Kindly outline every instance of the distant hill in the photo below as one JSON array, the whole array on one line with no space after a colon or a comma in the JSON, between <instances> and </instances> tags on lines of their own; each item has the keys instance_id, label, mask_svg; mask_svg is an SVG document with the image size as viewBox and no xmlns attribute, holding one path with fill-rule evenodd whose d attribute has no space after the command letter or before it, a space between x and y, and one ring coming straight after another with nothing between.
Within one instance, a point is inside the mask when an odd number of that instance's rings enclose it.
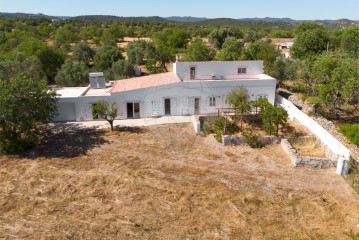
<instances>
[{"instance_id":1,"label":"distant hill","mask_svg":"<svg viewBox=\"0 0 359 240\"><path fill-rule=\"evenodd\" d=\"M83 16L78 16L69 18L69 20L73 20L90 21L94 21L94 20L102 22L108 21L121 22L168 22L170 21L157 16L145 17L123 17L108 15L85 15Z\"/></svg>"},{"instance_id":2,"label":"distant hill","mask_svg":"<svg viewBox=\"0 0 359 240\"><path fill-rule=\"evenodd\" d=\"M262 21L264 20L258 18L254 19L242 19L222 18L218 18L214 19L210 19L198 22L193 22L192 24L204 26L226 26L247 27L291 27L294 25L293 24L289 22L279 21L274 22Z\"/></svg>"},{"instance_id":3,"label":"distant hill","mask_svg":"<svg viewBox=\"0 0 359 240\"><path fill-rule=\"evenodd\" d=\"M186 23L193 22L197 22L207 20L207 18L202 18L186 16L182 17L178 16L173 16L169 17L166 17L165 19L176 22L182 22Z\"/></svg>"},{"instance_id":4,"label":"distant hill","mask_svg":"<svg viewBox=\"0 0 359 240\"><path fill-rule=\"evenodd\" d=\"M294 26L303 22L314 22L328 26L337 27L356 24L359 24L359 21L355 21L347 19L329 20L295 20L288 18L272 18L268 17L264 18L243 18L239 19L225 18L216 18L212 19L187 16L182 17L178 16L173 16L164 18L156 16L146 17L123 17L108 15L88 15L72 17L60 16L50 16L42 14L14 13L0 13L0 17L15 19L13 18L46 18L64 20L94 21L107 22L105 21L133 22L137 23L146 22L174 23L181 24L188 24L200 26L225 26L248 27L272 27L289 28Z\"/></svg>"},{"instance_id":5,"label":"distant hill","mask_svg":"<svg viewBox=\"0 0 359 240\"><path fill-rule=\"evenodd\" d=\"M0 12L0 17L2 17L12 19L20 18L29 19L39 19L43 18L58 19L66 19L71 17L61 16L53 16L45 15L40 13L38 14L20 13L8 13Z\"/></svg>"}]
</instances>

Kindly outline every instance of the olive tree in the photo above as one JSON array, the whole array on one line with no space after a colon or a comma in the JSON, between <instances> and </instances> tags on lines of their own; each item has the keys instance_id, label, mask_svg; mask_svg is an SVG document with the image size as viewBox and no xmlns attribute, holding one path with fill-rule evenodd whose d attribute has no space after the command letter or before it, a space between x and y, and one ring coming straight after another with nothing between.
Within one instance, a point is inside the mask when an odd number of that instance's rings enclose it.
<instances>
[{"instance_id":1,"label":"olive tree","mask_svg":"<svg viewBox=\"0 0 359 240\"><path fill-rule=\"evenodd\" d=\"M359 74L358 69L359 63L358 59L350 58L337 52L330 52L321 54L314 63L311 75L315 85L314 87L318 93L319 101L325 106L330 106L331 109L334 116L339 117L338 105L352 100L356 100L359 95L359 80L358 82Z\"/></svg>"},{"instance_id":2,"label":"olive tree","mask_svg":"<svg viewBox=\"0 0 359 240\"><path fill-rule=\"evenodd\" d=\"M106 101L101 100L92 105L92 112L100 118L104 119L109 122L112 131L114 130L113 123L118 114L118 108L116 103L115 102L111 103L111 104Z\"/></svg>"},{"instance_id":3,"label":"olive tree","mask_svg":"<svg viewBox=\"0 0 359 240\"><path fill-rule=\"evenodd\" d=\"M263 98L262 98L258 101L260 101L260 105L261 109L260 111L262 122L262 128L271 136L274 132L275 133L277 137L279 133L279 128L285 126L286 122L287 122L288 114L286 110L282 107L281 106L277 107L270 104L267 99Z\"/></svg>"},{"instance_id":4,"label":"olive tree","mask_svg":"<svg viewBox=\"0 0 359 240\"><path fill-rule=\"evenodd\" d=\"M85 43L83 42L81 42L77 44L72 48L73 54L73 58L78 61L80 62L84 62L86 65L90 65L90 62L93 61L95 55L95 51L91 48Z\"/></svg>"},{"instance_id":5,"label":"olive tree","mask_svg":"<svg viewBox=\"0 0 359 240\"><path fill-rule=\"evenodd\" d=\"M85 63L83 62L72 61L71 59L67 59L63 65L62 64L61 68L55 78L56 85L57 84L61 86L72 87L80 86L80 85L88 83L88 69Z\"/></svg>"},{"instance_id":6,"label":"olive tree","mask_svg":"<svg viewBox=\"0 0 359 240\"><path fill-rule=\"evenodd\" d=\"M240 129L242 130L243 117L245 113L251 109L250 98L248 94L248 90L243 86L239 86L231 91L227 97L227 99L228 103L235 107L235 112L237 117L238 114L240 117Z\"/></svg>"}]
</instances>

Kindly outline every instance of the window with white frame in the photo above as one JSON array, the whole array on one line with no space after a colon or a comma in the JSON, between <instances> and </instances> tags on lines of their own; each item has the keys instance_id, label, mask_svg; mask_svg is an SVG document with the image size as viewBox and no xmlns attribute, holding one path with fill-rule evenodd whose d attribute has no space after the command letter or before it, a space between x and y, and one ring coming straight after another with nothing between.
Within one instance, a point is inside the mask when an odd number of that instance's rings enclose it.
<instances>
[{"instance_id":1,"label":"window with white frame","mask_svg":"<svg viewBox=\"0 0 359 240\"><path fill-rule=\"evenodd\" d=\"M216 106L216 98L214 97L210 97L209 100L209 106Z\"/></svg>"},{"instance_id":2,"label":"window with white frame","mask_svg":"<svg viewBox=\"0 0 359 240\"><path fill-rule=\"evenodd\" d=\"M239 67L238 70L238 74L246 74L246 68L244 67Z\"/></svg>"}]
</instances>

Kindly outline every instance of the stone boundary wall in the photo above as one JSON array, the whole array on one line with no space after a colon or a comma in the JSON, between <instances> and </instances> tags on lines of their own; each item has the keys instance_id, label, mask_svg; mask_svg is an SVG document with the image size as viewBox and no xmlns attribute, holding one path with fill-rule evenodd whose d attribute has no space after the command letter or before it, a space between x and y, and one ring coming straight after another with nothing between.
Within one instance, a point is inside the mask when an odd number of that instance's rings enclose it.
<instances>
[{"instance_id":1,"label":"stone boundary wall","mask_svg":"<svg viewBox=\"0 0 359 240\"><path fill-rule=\"evenodd\" d=\"M348 148L347 148L334 137L314 120L301 111L292 103L286 99L277 94L276 95L276 104L282 106L288 113L290 119L295 120L301 124L306 127L324 144L328 147L331 151L339 156L349 160L350 156L350 152Z\"/></svg>"},{"instance_id":2,"label":"stone boundary wall","mask_svg":"<svg viewBox=\"0 0 359 240\"><path fill-rule=\"evenodd\" d=\"M244 138L245 137L237 136L227 135L223 135L222 137L222 141L223 145L244 145L246 144ZM281 142L281 137L273 136L263 136L261 137L260 138L260 142L264 145L266 145L277 144Z\"/></svg>"},{"instance_id":3,"label":"stone boundary wall","mask_svg":"<svg viewBox=\"0 0 359 240\"><path fill-rule=\"evenodd\" d=\"M288 113L289 118L298 122L309 129L320 141L328 147L331 151L339 156L338 161L344 161L343 164L338 164L338 167L336 171L337 174L347 174L346 167L349 161L351 154L348 148L346 147L318 123L307 115L301 111L292 103L286 99L277 94L276 95L276 105L282 106Z\"/></svg>"},{"instance_id":4,"label":"stone boundary wall","mask_svg":"<svg viewBox=\"0 0 359 240\"><path fill-rule=\"evenodd\" d=\"M355 160L359 162L359 147L353 144L349 141L346 138L343 134L339 132L333 122L330 121L323 117L319 116L311 116L317 123L330 133L337 139L342 143L345 143L345 146L351 151L351 155ZM288 100L293 103L293 104L302 108L302 111L308 114L316 115L314 110L313 107L309 106L301 100L296 96L286 89L284 89L280 88L279 91L286 93L289 95ZM275 99L278 99L277 95Z\"/></svg>"},{"instance_id":5,"label":"stone boundary wall","mask_svg":"<svg viewBox=\"0 0 359 240\"><path fill-rule=\"evenodd\" d=\"M288 155L294 167L303 166L303 167L324 169L329 168L336 168L338 156L334 154L328 149L326 147L326 155L330 157L326 158L322 158L306 156L300 156L297 151L297 150L292 147L290 141L312 141L314 140L320 142L317 138L311 136L298 138L286 139L282 139L281 137L271 136L264 136L259 138L263 145L267 145L276 144L280 143L283 149ZM236 145L238 146L242 145L246 145L244 138L245 137L228 135L222 135L222 141L223 145Z\"/></svg>"},{"instance_id":6,"label":"stone boundary wall","mask_svg":"<svg viewBox=\"0 0 359 240\"><path fill-rule=\"evenodd\" d=\"M305 136L301 137L297 137L289 138L287 139L291 145L294 142L304 143L310 141L314 141L319 145L322 147L324 147L325 152L324 153L326 157L334 161L337 161L340 156L339 156L331 151L330 149L317 138L313 136Z\"/></svg>"},{"instance_id":7,"label":"stone boundary wall","mask_svg":"<svg viewBox=\"0 0 359 240\"><path fill-rule=\"evenodd\" d=\"M322 169L331 168L336 168L337 164L337 162L338 161L327 158L320 158L314 157L300 156L296 150L295 150L287 139L282 139L281 141L281 145L283 149L288 155L294 167L302 166L310 168L318 168Z\"/></svg>"}]
</instances>

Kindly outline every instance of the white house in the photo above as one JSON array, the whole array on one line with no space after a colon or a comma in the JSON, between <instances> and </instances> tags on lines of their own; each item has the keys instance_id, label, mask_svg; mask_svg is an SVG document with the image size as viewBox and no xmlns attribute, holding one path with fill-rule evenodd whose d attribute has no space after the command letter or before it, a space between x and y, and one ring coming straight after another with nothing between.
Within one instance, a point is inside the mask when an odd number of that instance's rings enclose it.
<instances>
[{"instance_id":1,"label":"white house","mask_svg":"<svg viewBox=\"0 0 359 240\"><path fill-rule=\"evenodd\" d=\"M246 87L252 100L262 97L266 98L274 105L275 97L276 79L264 74L263 73L263 61L228 61L226 62L175 62L173 68L173 72L145 76L115 81L110 81L110 84L105 84L103 73L90 73L90 86L83 88L67 88L55 89L59 95L58 110L59 115L54 121L78 121L93 120L91 105L96 103L99 100L105 100L111 102L116 102L119 109L118 119L135 118L141 118L168 115L180 115L209 114L216 113L219 108L226 108L230 107L225 98L231 90L241 85Z\"/></svg>"}]
</instances>

